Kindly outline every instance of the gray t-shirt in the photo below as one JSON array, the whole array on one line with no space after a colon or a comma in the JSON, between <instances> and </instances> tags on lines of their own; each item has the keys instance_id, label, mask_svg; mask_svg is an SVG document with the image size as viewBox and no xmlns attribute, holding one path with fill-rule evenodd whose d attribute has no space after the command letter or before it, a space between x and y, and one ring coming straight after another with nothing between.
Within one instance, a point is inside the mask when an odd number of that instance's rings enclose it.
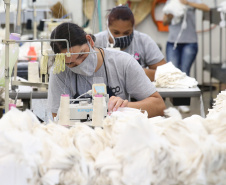
<instances>
[{"instance_id":1,"label":"gray t-shirt","mask_svg":"<svg viewBox=\"0 0 226 185\"><path fill-rule=\"evenodd\" d=\"M48 99L48 107L52 113L57 113L60 103L60 98L61 94L69 94L71 98L76 94L76 92L80 95L92 89L93 77L104 77L104 83L114 90L115 94L123 99L129 99L129 96L138 100L139 101L144 99L156 92L156 89L149 79L146 75L144 71L134 58L128 54L124 52L119 51L112 49L104 49L105 56L104 57L108 78L108 85L107 81L104 64L100 68L93 76L87 76L77 75L73 72L67 67L66 67L65 71L58 74L53 74L51 69L49 82ZM77 77L77 81L78 89L76 89L76 75Z\"/></svg>"},{"instance_id":2,"label":"gray t-shirt","mask_svg":"<svg viewBox=\"0 0 226 185\"><path fill-rule=\"evenodd\" d=\"M191 7L188 7L186 21L187 25L186 29L184 29L177 43L195 43L197 42L196 25L196 21L195 16L196 18L196 13L195 8ZM183 18L182 18L180 23L174 25L170 25L169 27L169 31L168 42L174 43L176 40L181 29L181 25L182 25ZM189 2L202 3L202 1L200 0L188 0Z\"/></svg>"},{"instance_id":3,"label":"gray t-shirt","mask_svg":"<svg viewBox=\"0 0 226 185\"><path fill-rule=\"evenodd\" d=\"M155 64L159 62L163 59L164 59L164 56L157 45L152 39L151 37L146 34L139 32L135 30L133 39L131 43L124 51L125 52L126 52L133 56L140 64L143 68L147 67L147 66ZM105 48L110 46L108 46L109 42L109 35L107 30L96 34L95 35L96 39L95 44L95 46L99 47L103 47Z\"/></svg>"}]
</instances>

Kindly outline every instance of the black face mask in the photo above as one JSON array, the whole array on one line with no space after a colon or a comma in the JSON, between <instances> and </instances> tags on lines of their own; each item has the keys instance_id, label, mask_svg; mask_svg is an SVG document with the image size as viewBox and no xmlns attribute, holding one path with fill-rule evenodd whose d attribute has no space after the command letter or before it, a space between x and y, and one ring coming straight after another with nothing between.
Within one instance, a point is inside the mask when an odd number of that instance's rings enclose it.
<instances>
[{"instance_id":1,"label":"black face mask","mask_svg":"<svg viewBox=\"0 0 226 185\"><path fill-rule=\"evenodd\" d=\"M119 37L114 38L115 42L114 48L115 47L120 47L121 49L124 48L128 47L131 43L133 39L133 31L130 35Z\"/></svg>"}]
</instances>

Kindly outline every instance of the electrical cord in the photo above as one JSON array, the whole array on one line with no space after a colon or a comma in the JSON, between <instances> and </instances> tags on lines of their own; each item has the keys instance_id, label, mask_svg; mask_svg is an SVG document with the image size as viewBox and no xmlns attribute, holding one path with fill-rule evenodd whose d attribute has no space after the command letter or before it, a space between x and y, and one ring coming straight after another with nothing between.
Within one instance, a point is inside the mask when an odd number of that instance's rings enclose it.
<instances>
[{"instance_id":1,"label":"electrical cord","mask_svg":"<svg viewBox=\"0 0 226 185\"><path fill-rule=\"evenodd\" d=\"M71 102L73 103L77 100L81 98L83 96L87 94L91 96L92 94L92 90L87 91L86 93L84 93L76 98L77 99L75 99Z\"/></svg>"}]
</instances>

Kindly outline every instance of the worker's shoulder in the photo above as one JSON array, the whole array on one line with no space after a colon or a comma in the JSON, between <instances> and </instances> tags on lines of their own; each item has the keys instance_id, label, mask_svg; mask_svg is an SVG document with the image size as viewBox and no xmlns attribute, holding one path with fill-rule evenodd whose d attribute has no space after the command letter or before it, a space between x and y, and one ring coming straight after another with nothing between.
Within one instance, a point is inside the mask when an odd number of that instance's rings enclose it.
<instances>
[{"instance_id":1,"label":"worker's shoulder","mask_svg":"<svg viewBox=\"0 0 226 185\"><path fill-rule=\"evenodd\" d=\"M136 30L134 30L134 38L140 40L145 41L149 40L153 40L150 35L146 34L147 33L140 32Z\"/></svg>"},{"instance_id":2,"label":"worker's shoulder","mask_svg":"<svg viewBox=\"0 0 226 185\"><path fill-rule=\"evenodd\" d=\"M97 38L102 37L104 37L108 35L107 30L106 29L105 31L99 32L93 35Z\"/></svg>"},{"instance_id":3,"label":"worker's shoulder","mask_svg":"<svg viewBox=\"0 0 226 185\"><path fill-rule=\"evenodd\" d=\"M58 73L54 73L54 67L56 66L52 66L50 69L50 75L52 78L53 79L57 79L55 78L59 79L72 78L70 77L76 74L74 73L66 66L64 71L62 71Z\"/></svg>"},{"instance_id":4,"label":"worker's shoulder","mask_svg":"<svg viewBox=\"0 0 226 185\"><path fill-rule=\"evenodd\" d=\"M105 53L109 61L110 60L111 60L117 63L120 62L126 63L129 62L134 59L131 55L123 51L121 51L111 48L105 48L104 51L105 49Z\"/></svg>"},{"instance_id":5,"label":"worker's shoulder","mask_svg":"<svg viewBox=\"0 0 226 185\"><path fill-rule=\"evenodd\" d=\"M107 54L107 55L111 55L117 57L117 58L120 57L126 57L131 58L129 57L133 58L131 55L126 52L118 50L119 49L111 48L104 48L104 49Z\"/></svg>"}]
</instances>

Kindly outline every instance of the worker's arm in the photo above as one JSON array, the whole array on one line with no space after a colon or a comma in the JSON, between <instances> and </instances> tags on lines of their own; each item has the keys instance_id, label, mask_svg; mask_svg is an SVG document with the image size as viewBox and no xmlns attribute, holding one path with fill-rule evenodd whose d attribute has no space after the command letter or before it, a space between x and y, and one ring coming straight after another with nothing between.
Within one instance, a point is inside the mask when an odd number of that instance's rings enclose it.
<instances>
[{"instance_id":1,"label":"worker's arm","mask_svg":"<svg viewBox=\"0 0 226 185\"><path fill-rule=\"evenodd\" d=\"M135 108L147 111L149 119L151 117L159 116L163 116L164 114L164 110L166 107L164 102L162 98L158 92L156 92L149 97L141 101L134 102L130 102L128 103L128 107L133 108Z\"/></svg>"},{"instance_id":2,"label":"worker's arm","mask_svg":"<svg viewBox=\"0 0 226 185\"><path fill-rule=\"evenodd\" d=\"M108 111L110 112L115 111L120 107L127 107L139 109L146 111L147 111L149 119L150 117L159 116L163 116L164 114L164 109L166 108L164 102L162 98L158 92L154 92L150 97L146 98L143 100L135 102L128 102L127 100L123 100L119 97L112 96L109 100L108 105Z\"/></svg>"},{"instance_id":3,"label":"worker's arm","mask_svg":"<svg viewBox=\"0 0 226 185\"><path fill-rule=\"evenodd\" d=\"M165 25L170 25L172 20L173 16L172 14L164 14L163 21L163 25L164 25L167 26Z\"/></svg>"},{"instance_id":4,"label":"worker's arm","mask_svg":"<svg viewBox=\"0 0 226 185\"><path fill-rule=\"evenodd\" d=\"M206 4L202 3L188 2L190 1L184 0L180 0L181 3L185 5L190 6L203 11L210 11L210 9Z\"/></svg>"},{"instance_id":5,"label":"worker's arm","mask_svg":"<svg viewBox=\"0 0 226 185\"><path fill-rule=\"evenodd\" d=\"M161 61L155 64L147 66L150 68L143 68L146 74L151 81L154 81L155 73L156 69L158 66L166 64L166 63L165 59L162 59Z\"/></svg>"}]
</instances>

